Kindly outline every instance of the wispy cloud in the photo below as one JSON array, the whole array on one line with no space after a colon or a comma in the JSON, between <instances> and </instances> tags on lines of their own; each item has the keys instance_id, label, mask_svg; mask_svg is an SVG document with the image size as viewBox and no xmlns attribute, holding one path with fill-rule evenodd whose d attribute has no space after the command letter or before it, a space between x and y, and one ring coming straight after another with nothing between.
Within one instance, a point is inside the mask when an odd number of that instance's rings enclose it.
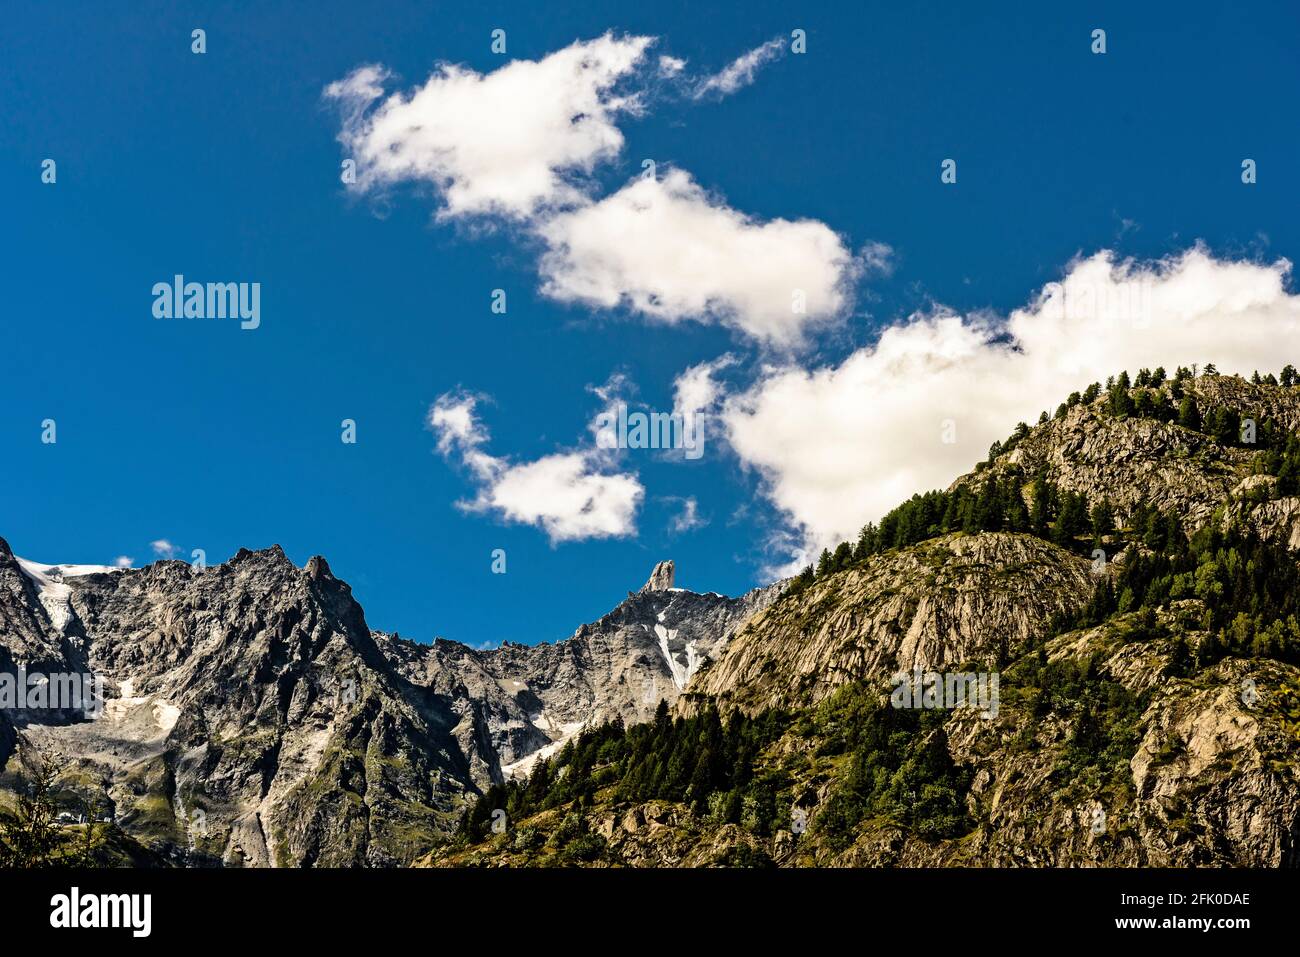
<instances>
[{"instance_id":1,"label":"wispy cloud","mask_svg":"<svg viewBox=\"0 0 1300 957\"><path fill-rule=\"evenodd\" d=\"M708 520L699 515L698 501L694 496L682 497L667 496L664 500L680 504L680 510L670 519L668 530L670 535L675 536L707 526Z\"/></svg>"},{"instance_id":2,"label":"wispy cloud","mask_svg":"<svg viewBox=\"0 0 1300 957\"><path fill-rule=\"evenodd\" d=\"M695 99L703 99L711 97L725 97L753 83L758 72L764 65L782 56L785 51L785 41L778 36L738 57L717 73L698 80L693 86L691 96Z\"/></svg>"},{"instance_id":3,"label":"wispy cloud","mask_svg":"<svg viewBox=\"0 0 1300 957\"><path fill-rule=\"evenodd\" d=\"M149 543L154 554L159 557L165 559L171 559L179 552L179 548L166 539L160 539Z\"/></svg>"},{"instance_id":4,"label":"wispy cloud","mask_svg":"<svg viewBox=\"0 0 1300 957\"><path fill-rule=\"evenodd\" d=\"M674 381L674 413L681 415L710 414L716 411L724 389L717 379L719 371L738 364L738 356L728 353L715 359L691 366L678 375Z\"/></svg>"}]
</instances>

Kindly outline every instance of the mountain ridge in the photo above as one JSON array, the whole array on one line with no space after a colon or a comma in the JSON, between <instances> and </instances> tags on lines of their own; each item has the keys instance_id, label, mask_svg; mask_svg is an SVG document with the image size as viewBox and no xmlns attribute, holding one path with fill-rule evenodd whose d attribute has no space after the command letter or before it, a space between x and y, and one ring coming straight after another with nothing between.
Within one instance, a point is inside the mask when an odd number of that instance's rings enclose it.
<instances>
[{"instance_id":1,"label":"mountain ridge","mask_svg":"<svg viewBox=\"0 0 1300 957\"><path fill-rule=\"evenodd\" d=\"M321 555L297 568L279 546L240 550L226 563L200 568L169 559L136 569L62 575L57 565L39 582L0 541L0 620L5 626L0 662L54 672L92 672L109 678L103 718L52 725L46 716L22 711L0 725L4 759L24 744L62 758L77 791L101 794L124 829L183 863L288 864L400 863L453 828L460 806L539 750L558 745L591 720L643 720L662 697L675 698L695 656L706 656L764 597L761 589L736 599L672 589L672 563L658 564L646 588L560 642L480 651L456 642L410 643L370 628L347 583L335 577ZM58 590L65 611L56 621L39 589Z\"/></svg>"}]
</instances>

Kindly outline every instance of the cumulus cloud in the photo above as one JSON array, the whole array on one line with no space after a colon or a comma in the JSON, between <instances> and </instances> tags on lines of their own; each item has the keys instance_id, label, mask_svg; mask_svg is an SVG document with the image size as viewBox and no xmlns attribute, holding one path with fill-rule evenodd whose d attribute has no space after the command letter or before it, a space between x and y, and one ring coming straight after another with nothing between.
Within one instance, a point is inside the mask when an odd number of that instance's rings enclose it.
<instances>
[{"instance_id":1,"label":"cumulus cloud","mask_svg":"<svg viewBox=\"0 0 1300 957\"><path fill-rule=\"evenodd\" d=\"M784 42L781 38L775 38L740 56L716 74L703 78L696 83L691 94L696 100L712 96L726 96L754 82L758 70L764 65L782 55L785 49Z\"/></svg>"},{"instance_id":2,"label":"cumulus cloud","mask_svg":"<svg viewBox=\"0 0 1300 957\"><path fill-rule=\"evenodd\" d=\"M635 515L645 491L635 476L626 474L604 474L593 469L593 456L583 452L555 454L504 469L491 486L481 491L475 506L497 511L507 520L542 527L553 542L626 536L635 532Z\"/></svg>"},{"instance_id":3,"label":"cumulus cloud","mask_svg":"<svg viewBox=\"0 0 1300 957\"><path fill-rule=\"evenodd\" d=\"M439 450L445 457L458 457L473 475L479 487L475 499L459 504L467 511L493 513L505 521L540 527L553 543L583 539L621 537L634 533L636 512L644 497L644 489L635 475L611 472L609 459L597 448L555 453L530 462L514 463L483 450L490 436L476 413L481 397L462 392L450 392L440 397L429 410L428 423L437 436Z\"/></svg>"},{"instance_id":4,"label":"cumulus cloud","mask_svg":"<svg viewBox=\"0 0 1300 957\"><path fill-rule=\"evenodd\" d=\"M482 426L477 414L477 407L484 397L465 392L453 392L442 395L429 410L429 423L438 437L438 449L445 457L458 449L462 452L476 449L488 440L488 433Z\"/></svg>"},{"instance_id":5,"label":"cumulus cloud","mask_svg":"<svg viewBox=\"0 0 1300 957\"><path fill-rule=\"evenodd\" d=\"M859 265L837 233L815 220L756 220L710 196L683 170L671 170L661 178L640 177L599 202L555 216L537 228L548 247L540 263L544 294L554 299L608 309L623 305L654 320L672 324L687 320L722 322L766 343L785 347L799 343L807 326L837 316L848 302L848 287Z\"/></svg>"},{"instance_id":6,"label":"cumulus cloud","mask_svg":"<svg viewBox=\"0 0 1300 957\"><path fill-rule=\"evenodd\" d=\"M636 180L597 201L585 176L620 153L625 140L617 124L671 89L688 99L727 94L752 81L757 69L785 50L778 38L744 54L714 76L688 77L685 60L665 54L650 63L647 52L655 37L606 35L571 45L535 61L514 61L486 74L459 65L441 64L423 84L408 92L385 93L390 74L380 65L365 65L326 87L325 96L338 104L343 120L339 137L355 166L352 189L363 194L407 181L432 184L441 198L440 217L493 216L509 219L542 241L540 275L544 295L597 309L625 307L645 318L670 324L688 320L723 323L765 344L783 348L799 346L809 326L841 315L855 279L889 261L889 247L873 243L854 256L839 235L823 223L808 219L763 221L740 212L705 191L683 170Z\"/></svg>"},{"instance_id":7,"label":"cumulus cloud","mask_svg":"<svg viewBox=\"0 0 1300 957\"><path fill-rule=\"evenodd\" d=\"M838 364L812 369L790 364L768 369L751 387L726 399L722 415L731 445L742 461L759 472L767 498L786 516L807 552L856 536L857 529L917 492L945 486L984 457L992 441L1004 439L1019 420L1033 424L1041 410L1052 411L1071 392L1124 370L1214 362L1223 373L1273 369L1289 361L1300 337L1300 297L1286 291L1291 264L1223 261L1195 248L1159 262L1142 264L1102 252L1073 264L1062 282L1050 284L1033 301L1004 318L959 316L942 309L913 317L884 331L874 346L858 350ZM945 421L953 423L956 442L943 442Z\"/></svg>"},{"instance_id":8,"label":"cumulus cloud","mask_svg":"<svg viewBox=\"0 0 1300 957\"><path fill-rule=\"evenodd\" d=\"M621 114L640 111L638 95L618 92L619 82L637 69L653 38L605 36L576 43L536 61L515 60L485 75L459 65L441 64L420 88L384 97L384 83L391 77L382 66L367 65L326 87L325 96L338 102L344 119L340 139L356 164L355 189L362 192L405 181L432 182L442 194L444 217L492 213L522 220L545 208L583 202L584 195L571 178L618 154L625 140L614 120Z\"/></svg>"},{"instance_id":9,"label":"cumulus cloud","mask_svg":"<svg viewBox=\"0 0 1300 957\"><path fill-rule=\"evenodd\" d=\"M134 560L132 557L122 555L115 558L113 563L114 567L124 569L133 567Z\"/></svg>"}]
</instances>

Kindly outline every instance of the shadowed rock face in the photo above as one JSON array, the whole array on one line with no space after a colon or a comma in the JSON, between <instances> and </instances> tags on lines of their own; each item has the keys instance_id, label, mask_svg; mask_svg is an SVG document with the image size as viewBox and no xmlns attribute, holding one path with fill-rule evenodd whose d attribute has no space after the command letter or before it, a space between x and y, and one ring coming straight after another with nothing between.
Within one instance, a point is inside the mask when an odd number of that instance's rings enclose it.
<instances>
[{"instance_id":1,"label":"shadowed rock face","mask_svg":"<svg viewBox=\"0 0 1300 957\"><path fill-rule=\"evenodd\" d=\"M448 640L425 646L371 630L349 587L317 556L299 570L279 548L240 552L224 564L201 569L173 560L141 569L33 577L0 539L0 668L100 674L105 680L107 702L96 720L46 714L0 715L0 756L7 761L17 745L49 753L65 765L70 788L104 795L126 832L184 862L234 865L401 864L454 826L466 798L595 720L644 720L663 697L672 702L694 671L774 590L735 599L660 589L639 593L560 644L476 651ZM671 588L672 564L661 562L651 580Z\"/></svg>"},{"instance_id":2,"label":"shadowed rock face","mask_svg":"<svg viewBox=\"0 0 1300 957\"><path fill-rule=\"evenodd\" d=\"M106 680L108 701L100 718L68 725L31 723L22 730L25 742L70 764L69 781L107 796L122 827L143 841L166 844L180 857L237 864L390 862L401 858L401 836L414 829L432 834L450 823L470 782L467 763L447 734L455 719L447 701L410 686L386 664L347 585L333 578L322 561L299 571L278 547L258 552L242 550L229 562L203 570L170 560L140 570L67 578L70 614L60 628L75 647L60 664L68 670L91 669ZM53 621L43 621L47 646L59 641ZM30 593L7 593L30 603Z\"/></svg>"},{"instance_id":3,"label":"shadowed rock face","mask_svg":"<svg viewBox=\"0 0 1300 957\"><path fill-rule=\"evenodd\" d=\"M6 541L0 537L0 637L0 670L9 670L19 664L27 665L33 671L49 665L61 666L70 661L84 663L74 635L66 636L55 626L49 609L41 602L37 585L29 575L25 574Z\"/></svg>"},{"instance_id":4,"label":"shadowed rock face","mask_svg":"<svg viewBox=\"0 0 1300 957\"><path fill-rule=\"evenodd\" d=\"M7 715L0 713L0 767L4 766L8 761L14 750L17 742L17 736L12 724Z\"/></svg>"}]
</instances>

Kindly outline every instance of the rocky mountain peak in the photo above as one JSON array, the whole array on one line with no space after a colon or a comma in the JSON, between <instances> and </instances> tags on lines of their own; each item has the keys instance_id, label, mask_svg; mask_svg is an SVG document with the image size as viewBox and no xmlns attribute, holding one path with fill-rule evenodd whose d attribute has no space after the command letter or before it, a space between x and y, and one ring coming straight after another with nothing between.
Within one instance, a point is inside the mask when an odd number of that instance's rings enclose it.
<instances>
[{"instance_id":1,"label":"rocky mountain peak","mask_svg":"<svg viewBox=\"0 0 1300 957\"><path fill-rule=\"evenodd\" d=\"M330 579L334 577L326 560L323 556L317 555L310 558L305 568L308 577L314 580L323 579L321 578Z\"/></svg>"},{"instance_id":2,"label":"rocky mountain peak","mask_svg":"<svg viewBox=\"0 0 1300 957\"><path fill-rule=\"evenodd\" d=\"M640 589L640 593L647 593L663 591L668 591L674 587L674 563L671 559L657 563L645 585Z\"/></svg>"},{"instance_id":3,"label":"rocky mountain peak","mask_svg":"<svg viewBox=\"0 0 1300 957\"><path fill-rule=\"evenodd\" d=\"M266 548L259 549L239 548L229 561L232 565L245 562L269 565L287 565L294 567L282 548L279 544L274 544Z\"/></svg>"}]
</instances>

